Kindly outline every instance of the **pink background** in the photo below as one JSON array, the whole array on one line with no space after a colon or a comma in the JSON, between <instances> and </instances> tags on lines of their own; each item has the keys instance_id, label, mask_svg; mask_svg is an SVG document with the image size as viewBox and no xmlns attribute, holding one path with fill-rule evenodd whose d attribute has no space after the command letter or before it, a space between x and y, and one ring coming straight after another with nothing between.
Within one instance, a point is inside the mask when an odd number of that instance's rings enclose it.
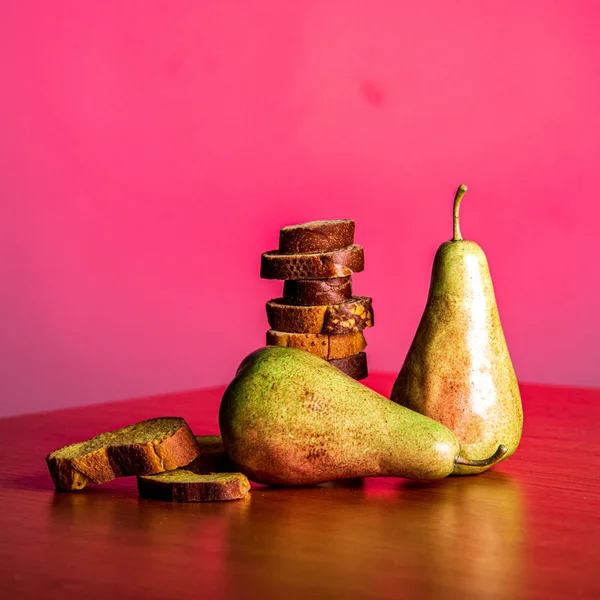
<instances>
[{"instance_id":1,"label":"pink background","mask_svg":"<svg viewBox=\"0 0 600 600\"><path fill-rule=\"evenodd\" d=\"M354 218L357 223L356 241L366 247L367 271L355 276L355 292L374 297L376 327L368 332L370 370L398 371L415 330L426 298L431 262L437 246L451 235L451 202L456 186L463 181L471 187L463 205L463 234L480 242L488 254L507 337L520 380L600 386L599 347L600 89L600 9L595 1L432 1L424 2L306 1L13 0L0 3L0 194L2 209L0 248L0 367L1 415L226 383L245 354L264 343L264 301L278 295L282 284L258 279L260 253L276 246L280 226L317 218Z\"/></svg>"}]
</instances>

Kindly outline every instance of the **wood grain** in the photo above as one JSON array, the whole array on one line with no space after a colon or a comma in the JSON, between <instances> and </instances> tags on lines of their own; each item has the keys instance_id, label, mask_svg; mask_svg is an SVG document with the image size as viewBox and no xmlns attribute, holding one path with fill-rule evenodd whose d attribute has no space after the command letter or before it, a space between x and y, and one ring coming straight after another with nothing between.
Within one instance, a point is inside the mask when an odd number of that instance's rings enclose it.
<instances>
[{"instance_id":1,"label":"wood grain","mask_svg":"<svg viewBox=\"0 0 600 600\"><path fill-rule=\"evenodd\" d=\"M81 596L87 599L140 597L146 600L170 598L362 598L490 598L600 598L600 390L522 385L526 424L522 444L513 458L486 474L427 483L388 479L372 479L298 489L278 489L255 485L248 499L225 503L179 505L139 499L133 479L124 479L74 493L55 493L43 457L55 448L134 421L164 415L183 415L197 434L217 433L217 409L222 389L206 390L0 420L2 451L0 458L0 588L3 598L62 599ZM380 392L390 393L393 377L373 374L366 382Z\"/></svg>"}]
</instances>

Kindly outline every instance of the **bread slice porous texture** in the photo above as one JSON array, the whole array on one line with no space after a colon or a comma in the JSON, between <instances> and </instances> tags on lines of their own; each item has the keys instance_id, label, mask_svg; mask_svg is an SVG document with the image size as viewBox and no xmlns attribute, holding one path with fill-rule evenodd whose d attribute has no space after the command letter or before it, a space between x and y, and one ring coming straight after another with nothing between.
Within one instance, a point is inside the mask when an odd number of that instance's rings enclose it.
<instances>
[{"instance_id":1,"label":"bread slice porous texture","mask_svg":"<svg viewBox=\"0 0 600 600\"><path fill-rule=\"evenodd\" d=\"M184 419L177 417L162 417L136 423L114 431L102 433L86 441L62 447L49 454L46 458L49 470L57 490L69 491L82 489L89 482L99 484L107 482L118 477L153 474L178 468L187 465L200 454L200 448L196 439Z\"/></svg>"},{"instance_id":2,"label":"bread slice porous texture","mask_svg":"<svg viewBox=\"0 0 600 600\"><path fill-rule=\"evenodd\" d=\"M250 484L246 476L240 473L222 473L200 474L182 468L150 476L141 476L137 478L138 488L140 497L173 502L202 502L236 500L246 497L250 489Z\"/></svg>"},{"instance_id":3,"label":"bread slice porous texture","mask_svg":"<svg viewBox=\"0 0 600 600\"><path fill-rule=\"evenodd\" d=\"M288 347L300 349L308 352L326 360L339 359L354 355L364 350L367 344L364 336L361 331L338 335L295 333L291 333L269 330L266 341L267 345Z\"/></svg>"},{"instance_id":4,"label":"bread slice porous texture","mask_svg":"<svg viewBox=\"0 0 600 600\"><path fill-rule=\"evenodd\" d=\"M324 279L346 277L364 270L364 252L362 247L358 245L352 245L343 249L334 251L311 254L284 254L278 251L266 252L262 254L260 277L268 279L294 280L303 279Z\"/></svg>"}]
</instances>

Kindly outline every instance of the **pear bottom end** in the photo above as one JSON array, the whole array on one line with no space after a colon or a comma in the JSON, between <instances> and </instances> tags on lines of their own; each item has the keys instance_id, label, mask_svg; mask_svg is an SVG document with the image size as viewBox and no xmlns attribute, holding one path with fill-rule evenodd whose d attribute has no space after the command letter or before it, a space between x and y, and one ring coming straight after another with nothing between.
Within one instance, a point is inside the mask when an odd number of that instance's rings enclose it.
<instances>
[{"instance_id":1,"label":"pear bottom end","mask_svg":"<svg viewBox=\"0 0 600 600\"><path fill-rule=\"evenodd\" d=\"M507 446L501 443L493 455L485 459L469 459L459 455L455 458L455 466L452 474L467 475L480 473L492 467L508 456L509 450Z\"/></svg>"}]
</instances>

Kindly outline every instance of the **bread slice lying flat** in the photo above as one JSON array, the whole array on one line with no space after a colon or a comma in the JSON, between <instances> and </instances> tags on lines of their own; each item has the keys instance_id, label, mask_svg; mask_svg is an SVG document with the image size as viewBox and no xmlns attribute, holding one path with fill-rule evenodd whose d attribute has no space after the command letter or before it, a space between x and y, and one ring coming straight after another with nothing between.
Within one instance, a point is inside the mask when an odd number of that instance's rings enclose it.
<instances>
[{"instance_id":1,"label":"bread slice lying flat","mask_svg":"<svg viewBox=\"0 0 600 600\"><path fill-rule=\"evenodd\" d=\"M317 305L332 305L342 303L348 300L352 297L352 280L351 276L338 278L307 280L285 280L283 288L283 303L290 305L300 305L304 306Z\"/></svg>"},{"instance_id":2,"label":"bread slice lying flat","mask_svg":"<svg viewBox=\"0 0 600 600\"><path fill-rule=\"evenodd\" d=\"M50 473L57 490L66 491L82 489L89 481L99 484L123 476L155 474L187 465L200 454L199 444L184 419L177 417L163 417L140 422L121 429L100 434L86 441L62 447L49 454L46 458Z\"/></svg>"},{"instance_id":3,"label":"bread slice lying flat","mask_svg":"<svg viewBox=\"0 0 600 600\"><path fill-rule=\"evenodd\" d=\"M334 251L353 245L354 239L355 223L351 220L329 220L315 221L283 227L280 231L279 252L287 254L314 253Z\"/></svg>"},{"instance_id":4,"label":"bread slice lying flat","mask_svg":"<svg viewBox=\"0 0 600 600\"><path fill-rule=\"evenodd\" d=\"M266 307L268 321L272 330L276 331L294 333L308 333L337 335L361 331L366 328L373 326L373 311L371 298L357 296L343 303L331 305L313 306L298 306L285 304L283 299L275 299L267 302Z\"/></svg>"},{"instance_id":5,"label":"bread slice lying flat","mask_svg":"<svg viewBox=\"0 0 600 600\"><path fill-rule=\"evenodd\" d=\"M352 245L346 248L334 251L309 254L283 254L278 251L264 252L261 257L261 266L260 277L267 279L296 280L337 278L345 277L364 270L364 251L360 245Z\"/></svg>"},{"instance_id":6,"label":"bread slice lying flat","mask_svg":"<svg viewBox=\"0 0 600 600\"><path fill-rule=\"evenodd\" d=\"M362 332L354 332L345 334L337 335L302 333L291 333L268 330L266 338L267 345L280 346L285 346L300 349L308 352L326 360L339 359L345 358L356 354L364 350L367 344L364 336Z\"/></svg>"},{"instance_id":7,"label":"bread slice lying flat","mask_svg":"<svg viewBox=\"0 0 600 600\"><path fill-rule=\"evenodd\" d=\"M137 477L138 489L140 497L173 502L196 502L223 501L239 499L246 497L250 489L250 484L247 478L241 473L224 473L198 474L183 468L150 476Z\"/></svg>"}]
</instances>

